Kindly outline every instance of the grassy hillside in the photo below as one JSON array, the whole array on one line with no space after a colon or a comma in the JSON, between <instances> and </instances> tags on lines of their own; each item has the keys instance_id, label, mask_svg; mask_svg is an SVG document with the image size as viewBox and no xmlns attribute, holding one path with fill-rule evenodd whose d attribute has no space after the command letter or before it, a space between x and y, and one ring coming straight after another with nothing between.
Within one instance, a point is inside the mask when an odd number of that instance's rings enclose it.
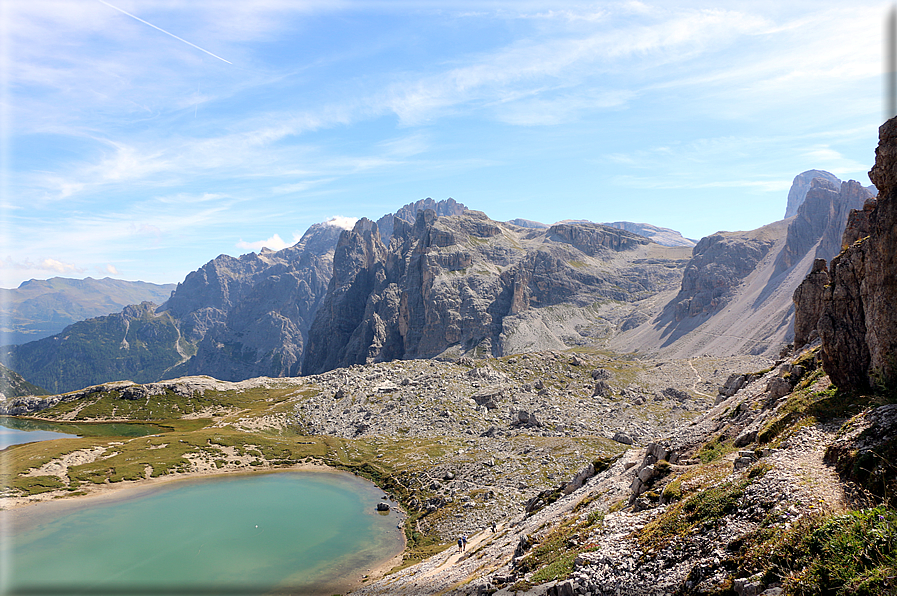
<instances>
[{"instance_id":1,"label":"grassy hillside","mask_svg":"<svg viewBox=\"0 0 897 596\"><path fill-rule=\"evenodd\" d=\"M63 332L52 337L5 349L4 359L8 366L30 382L45 388L53 393L61 393L113 380L132 380L136 382L148 382L160 378L166 370L180 362L183 358L178 351L179 331L170 315L166 313L155 315L152 305L146 303L140 306L130 307L121 313L78 322L66 328Z\"/></svg>"},{"instance_id":2,"label":"grassy hillside","mask_svg":"<svg viewBox=\"0 0 897 596\"><path fill-rule=\"evenodd\" d=\"M108 278L100 279L72 279L57 277L45 280L28 280L15 289L0 289L0 309L6 325L2 341L5 345L25 343L53 335L75 322L116 312L131 304L139 304L145 301L161 304L168 299L177 284L156 284L139 281L128 281Z\"/></svg>"},{"instance_id":3,"label":"grassy hillside","mask_svg":"<svg viewBox=\"0 0 897 596\"><path fill-rule=\"evenodd\" d=\"M0 393L7 399L20 396L33 395L48 395L47 391L28 382L15 372L0 363Z\"/></svg>"}]
</instances>

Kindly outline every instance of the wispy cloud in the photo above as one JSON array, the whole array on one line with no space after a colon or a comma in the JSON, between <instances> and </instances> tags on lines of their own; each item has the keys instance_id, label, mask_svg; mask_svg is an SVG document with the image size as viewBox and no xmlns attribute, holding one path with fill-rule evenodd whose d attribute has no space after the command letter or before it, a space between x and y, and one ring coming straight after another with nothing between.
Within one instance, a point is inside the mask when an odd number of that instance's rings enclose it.
<instances>
[{"instance_id":1,"label":"wispy cloud","mask_svg":"<svg viewBox=\"0 0 897 596\"><path fill-rule=\"evenodd\" d=\"M264 248L277 251L297 243L301 236L294 234L292 242L288 243L281 239L279 235L275 233L273 236L265 240L250 242L246 242L241 239L240 241L236 243L236 247L245 250L259 251Z\"/></svg>"},{"instance_id":2,"label":"wispy cloud","mask_svg":"<svg viewBox=\"0 0 897 596\"><path fill-rule=\"evenodd\" d=\"M86 269L78 266L73 263L65 262L51 258L45 258L35 261L28 258L20 260L9 257L0 261L0 276L23 272L33 275L48 274L67 275L83 273Z\"/></svg>"},{"instance_id":3,"label":"wispy cloud","mask_svg":"<svg viewBox=\"0 0 897 596\"><path fill-rule=\"evenodd\" d=\"M458 196L458 189L490 204L542 209L544 197L520 204L520 196L537 194L541 168L553 178L550 189L561 219L573 216L588 188L615 185L616 191L713 189L777 193L802 169L821 167L844 177L861 177L870 164L879 109L881 3L825 1L781 4L690 1L675 7L651 2L448 1L384 3L356 0L166 3L111 0L117 7L192 45L187 45L95 0L37 0L4 4L8 20L8 135L16 152L5 209L17 237L7 262L104 271L107 263L126 274L135 261L186 245L196 259L239 248L277 248L291 232L336 211L378 215L365 211L437 194ZM548 172L552 160L572 163ZM512 216L551 218L521 211Z\"/></svg>"}]
</instances>

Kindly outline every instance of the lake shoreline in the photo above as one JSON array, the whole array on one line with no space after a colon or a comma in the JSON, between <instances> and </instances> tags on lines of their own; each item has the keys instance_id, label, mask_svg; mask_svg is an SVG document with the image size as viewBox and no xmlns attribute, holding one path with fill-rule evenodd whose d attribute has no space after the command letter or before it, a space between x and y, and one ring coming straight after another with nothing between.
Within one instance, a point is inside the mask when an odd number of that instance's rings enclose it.
<instances>
[{"instance_id":1,"label":"lake shoreline","mask_svg":"<svg viewBox=\"0 0 897 596\"><path fill-rule=\"evenodd\" d=\"M40 512L28 506L42 504L57 510L72 510L141 497L176 483L203 480L213 480L218 477L246 476L287 472L301 472L343 474L353 475L349 472L318 463L300 463L288 467L253 470L199 470L137 480L84 486L86 494L74 495L65 491L50 491L26 497L0 497L0 517L4 518L0 526L5 526L10 520L10 516L22 524L37 523ZM340 588L345 593L361 587L366 583L383 577L393 568L401 563L407 548L407 541L404 531L400 531L402 547L397 554L370 567L356 570ZM405 512L393 504L393 510L398 514L398 525L404 522Z\"/></svg>"}]
</instances>

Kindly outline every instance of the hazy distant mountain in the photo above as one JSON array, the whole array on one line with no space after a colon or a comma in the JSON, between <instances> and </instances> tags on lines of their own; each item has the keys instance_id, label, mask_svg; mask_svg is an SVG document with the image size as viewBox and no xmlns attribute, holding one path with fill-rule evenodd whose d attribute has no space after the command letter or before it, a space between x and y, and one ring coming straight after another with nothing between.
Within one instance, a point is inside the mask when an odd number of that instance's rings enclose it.
<instances>
[{"instance_id":1,"label":"hazy distant mountain","mask_svg":"<svg viewBox=\"0 0 897 596\"><path fill-rule=\"evenodd\" d=\"M176 284L156 284L139 281L129 281L107 278L99 279L72 279L56 277L46 280L32 280L24 282L16 289L0 289L0 312L8 323L2 341L6 344L19 344L49 336L59 332L74 322L119 311L125 306L146 301L160 304L167 300Z\"/></svg>"},{"instance_id":2,"label":"hazy distant mountain","mask_svg":"<svg viewBox=\"0 0 897 596\"><path fill-rule=\"evenodd\" d=\"M628 231L650 239L659 244L666 246L686 246L691 247L695 246L696 241L683 237L680 232L667 228L660 227L649 224L624 221L618 221L618 222L602 223L602 225L623 229Z\"/></svg>"},{"instance_id":3,"label":"hazy distant mountain","mask_svg":"<svg viewBox=\"0 0 897 596\"><path fill-rule=\"evenodd\" d=\"M825 171L813 169L803 172L797 175L794 179L788 195L786 210L784 217L786 219L796 214L799 207L804 200L814 178L821 178L839 187L841 182L835 175ZM873 186L871 190L874 196L875 190Z\"/></svg>"},{"instance_id":4,"label":"hazy distant mountain","mask_svg":"<svg viewBox=\"0 0 897 596\"><path fill-rule=\"evenodd\" d=\"M505 222L507 223L526 228L539 229L551 227L549 225L539 222L531 220L518 218Z\"/></svg>"}]
</instances>

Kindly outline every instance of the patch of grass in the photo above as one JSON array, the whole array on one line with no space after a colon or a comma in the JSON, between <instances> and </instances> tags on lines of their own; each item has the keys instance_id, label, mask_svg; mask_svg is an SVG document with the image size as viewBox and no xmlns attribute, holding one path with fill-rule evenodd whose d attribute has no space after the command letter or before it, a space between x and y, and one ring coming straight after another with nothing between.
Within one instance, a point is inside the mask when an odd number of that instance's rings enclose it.
<instances>
[{"instance_id":1,"label":"patch of grass","mask_svg":"<svg viewBox=\"0 0 897 596\"><path fill-rule=\"evenodd\" d=\"M702 463L707 464L720 459L726 455L735 451L736 448L733 446L731 441L724 440L722 437L718 436L703 445L697 454Z\"/></svg>"},{"instance_id":2,"label":"patch of grass","mask_svg":"<svg viewBox=\"0 0 897 596\"><path fill-rule=\"evenodd\" d=\"M760 462L751 467L748 473L748 478L751 479L759 478L763 476L768 472L773 469L772 465L766 462Z\"/></svg>"},{"instance_id":3,"label":"patch of grass","mask_svg":"<svg viewBox=\"0 0 897 596\"><path fill-rule=\"evenodd\" d=\"M686 536L697 524L713 524L722 517L736 510L739 502L744 493L744 488L749 484L748 480L726 482L720 485L708 488L690 496L684 500L672 505L662 514L647 524L636 537L644 550L649 551L664 545L671 539L677 536Z\"/></svg>"},{"instance_id":4,"label":"patch of grass","mask_svg":"<svg viewBox=\"0 0 897 596\"><path fill-rule=\"evenodd\" d=\"M743 566L764 570L763 583L779 582L788 594L807 596L820 594L836 596L856 595L860 596L897 595L897 511L881 506L874 508L831 515L821 515L804 517L788 529L767 532L765 537L746 549Z\"/></svg>"},{"instance_id":5,"label":"patch of grass","mask_svg":"<svg viewBox=\"0 0 897 596\"><path fill-rule=\"evenodd\" d=\"M20 477L15 479L11 485L15 488L21 490L30 495L42 493L66 488L64 483L56 476L36 476L34 477Z\"/></svg>"},{"instance_id":6,"label":"patch of grass","mask_svg":"<svg viewBox=\"0 0 897 596\"><path fill-rule=\"evenodd\" d=\"M597 545L587 543L586 538L589 533L603 522L605 515L603 511L592 511L582 519L574 517L567 520L550 532L523 557L514 564L518 573L533 573L526 582L531 585L567 578L573 570L573 562L578 554L596 549Z\"/></svg>"},{"instance_id":7,"label":"patch of grass","mask_svg":"<svg viewBox=\"0 0 897 596\"><path fill-rule=\"evenodd\" d=\"M803 389L793 391L781 407L777 416L763 427L758 434L758 443L768 443L782 434L787 430L796 430L802 426L854 415L870 405L869 397L849 392L841 391L835 385L824 390L813 392Z\"/></svg>"},{"instance_id":8,"label":"patch of grass","mask_svg":"<svg viewBox=\"0 0 897 596\"><path fill-rule=\"evenodd\" d=\"M312 387L299 390L293 385L276 385L269 387L258 387L246 390L213 391L209 389L203 393L195 392L187 396L168 389L162 394L140 399L124 399L122 390L118 389L89 395L82 398L62 402L41 412L41 418L53 420L68 419L76 421L85 420L112 420L157 421L174 425L177 430L195 430L211 423L211 419L181 419L185 416L205 412L213 412L218 416L252 417L291 411L294 403L312 396L318 392L317 388Z\"/></svg>"},{"instance_id":9,"label":"patch of grass","mask_svg":"<svg viewBox=\"0 0 897 596\"><path fill-rule=\"evenodd\" d=\"M682 481L679 479L675 479L668 483L664 488L661 494L663 501L668 503L681 500L682 496Z\"/></svg>"}]
</instances>

